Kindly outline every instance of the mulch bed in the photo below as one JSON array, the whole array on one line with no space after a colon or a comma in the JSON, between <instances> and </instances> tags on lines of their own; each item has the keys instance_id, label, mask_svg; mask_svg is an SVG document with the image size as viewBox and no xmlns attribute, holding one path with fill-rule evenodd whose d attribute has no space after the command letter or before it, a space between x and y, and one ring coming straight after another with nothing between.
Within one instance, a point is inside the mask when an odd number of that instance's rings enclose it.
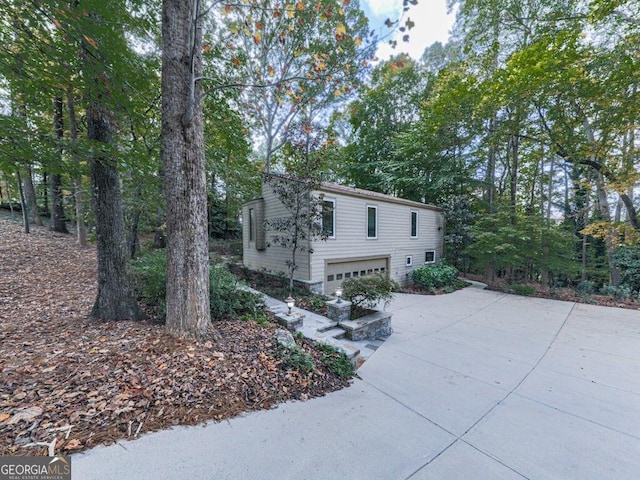
<instances>
[{"instance_id":1,"label":"mulch bed","mask_svg":"<svg viewBox=\"0 0 640 480\"><path fill-rule=\"evenodd\" d=\"M532 289L534 293L528 296L588 304L637 310L640 309L640 303L632 299L616 299L605 295L589 294L581 294L575 290L570 288L555 288L532 282L516 283ZM501 292L512 293L509 289L510 284L503 280L497 280L491 281L479 275L466 274L467 278L487 284L487 289Z\"/></svg>"},{"instance_id":2,"label":"mulch bed","mask_svg":"<svg viewBox=\"0 0 640 480\"><path fill-rule=\"evenodd\" d=\"M237 320L216 322L215 327L221 340L198 343L169 336L160 324L152 322L101 322L86 318L95 298L96 261L94 247L80 249L72 236L55 234L34 226L30 235L23 234L21 224L0 218L0 455L47 455L47 446L24 447L35 442L49 443L56 438L55 453L71 453L178 424L196 424L210 420L219 421L247 411L272 408L276 403L294 399L303 400L345 387L349 382L326 370L320 361L322 354L306 341L298 340L299 345L315 359L315 370L305 373L284 366L278 352L274 333L277 326ZM65 427L71 426L68 436Z\"/></svg>"}]
</instances>

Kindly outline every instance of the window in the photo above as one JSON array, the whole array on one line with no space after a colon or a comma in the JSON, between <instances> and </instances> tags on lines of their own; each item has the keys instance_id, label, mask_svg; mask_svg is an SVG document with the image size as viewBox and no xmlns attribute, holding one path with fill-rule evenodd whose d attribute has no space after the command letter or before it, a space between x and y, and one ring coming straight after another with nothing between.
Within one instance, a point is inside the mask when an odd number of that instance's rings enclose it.
<instances>
[{"instance_id":1,"label":"window","mask_svg":"<svg viewBox=\"0 0 640 480\"><path fill-rule=\"evenodd\" d=\"M335 200L329 199L330 200L325 199L322 203L322 232L323 236L330 238L335 238Z\"/></svg>"},{"instance_id":2,"label":"window","mask_svg":"<svg viewBox=\"0 0 640 480\"><path fill-rule=\"evenodd\" d=\"M413 262L412 256L407 256L406 259L406 266L412 266Z\"/></svg>"},{"instance_id":3,"label":"window","mask_svg":"<svg viewBox=\"0 0 640 480\"><path fill-rule=\"evenodd\" d=\"M417 238L418 236L418 212L416 211L411 211L411 238Z\"/></svg>"},{"instance_id":4,"label":"window","mask_svg":"<svg viewBox=\"0 0 640 480\"><path fill-rule=\"evenodd\" d=\"M377 206L367 206L367 239L377 239Z\"/></svg>"},{"instance_id":5,"label":"window","mask_svg":"<svg viewBox=\"0 0 640 480\"><path fill-rule=\"evenodd\" d=\"M347 272L344 274L344 278L346 279L351 278L351 272Z\"/></svg>"},{"instance_id":6,"label":"window","mask_svg":"<svg viewBox=\"0 0 640 480\"><path fill-rule=\"evenodd\" d=\"M336 280L341 280L343 279L343 275L344 274L340 273L336 275Z\"/></svg>"},{"instance_id":7,"label":"window","mask_svg":"<svg viewBox=\"0 0 640 480\"><path fill-rule=\"evenodd\" d=\"M249 212L249 242L254 242L255 240L255 225L254 227L255 218L254 209L250 207Z\"/></svg>"},{"instance_id":8,"label":"window","mask_svg":"<svg viewBox=\"0 0 640 480\"><path fill-rule=\"evenodd\" d=\"M352 271L352 275L353 277L357 277L359 276L359 272L358 271L354 271L353 273Z\"/></svg>"},{"instance_id":9,"label":"window","mask_svg":"<svg viewBox=\"0 0 640 480\"><path fill-rule=\"evenodd\" d=\"M327 280L329 282L334 281L334 275L328 275Z\"/></svg>"},{"instance_id":10,"label":"window","mask_svg":"<svg viewBox=\"0 0 640 480\"><path fill-rule=\"evenodd\" d=\"M435 261L435 251L429 251L425 252L425 263L434 263Z\"/></svg>"}]
</instances>

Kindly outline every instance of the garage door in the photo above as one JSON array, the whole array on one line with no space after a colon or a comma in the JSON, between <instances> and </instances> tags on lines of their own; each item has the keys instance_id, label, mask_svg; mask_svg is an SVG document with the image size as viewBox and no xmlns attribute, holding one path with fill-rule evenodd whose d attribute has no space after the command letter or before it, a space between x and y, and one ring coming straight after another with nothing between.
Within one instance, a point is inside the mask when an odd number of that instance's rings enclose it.
<instances>
[{"instance_id":1,"label":"garage door","mask_svg":"<svg viewBox=\"0 0 640 480\"><path fill-rule=\"evenodd\" d=\"M329 295L333 294L336 288L340 286L345 279L371 275L378 273L388 274L388 257L381 257L377 258L371 258L357 259L346 261L342 260L328 261L325 269L324 290L325 294Z\"/></svg>"}]
</instances>

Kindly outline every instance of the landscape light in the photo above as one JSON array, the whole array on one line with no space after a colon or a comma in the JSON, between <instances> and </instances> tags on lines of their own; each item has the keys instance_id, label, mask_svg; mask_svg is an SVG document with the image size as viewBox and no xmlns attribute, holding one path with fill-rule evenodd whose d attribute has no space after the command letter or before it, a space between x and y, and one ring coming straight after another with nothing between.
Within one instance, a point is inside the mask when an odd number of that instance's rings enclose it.
<instances>
[{"instance_id":1,"label":"landscape light","mask_svg":"<svg viewBox=\"0 0 640 480\"><path fill-rule=\"evenodd\" d=\"M288 308L288 315L291 315L292 313L292 309L295 303L295 300L290 296L288 296L285 300L286 304Z\"/></svg>"}]
</instances>

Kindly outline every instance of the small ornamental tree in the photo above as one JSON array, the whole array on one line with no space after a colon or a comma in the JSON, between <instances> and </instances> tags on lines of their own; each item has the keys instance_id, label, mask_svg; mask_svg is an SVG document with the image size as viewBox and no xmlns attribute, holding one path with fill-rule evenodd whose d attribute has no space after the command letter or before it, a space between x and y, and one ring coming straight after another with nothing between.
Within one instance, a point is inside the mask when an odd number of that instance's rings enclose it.
<instances>
[{"instance_id":1,"label":"small ornamental tree","mask_svg":"<svg viewBox=\"0 0 640 480\"><path fill-rule=\"evenodd\" d=\"M314 240L326 240L327 236L322 227L323 199L324 195L315 193L319 186L319 182L310 176L300 177L295 177L280 175L264 174L264 183L269 186L289 215L269 219L265 221L265 229L273 233L266 247L278 246L290 250L290 257L286 262L289 281L289 294L293 291L294 273L298 269L297 254L307 251L312 252L310 244Z\"/></svg>"}]
</instances>

